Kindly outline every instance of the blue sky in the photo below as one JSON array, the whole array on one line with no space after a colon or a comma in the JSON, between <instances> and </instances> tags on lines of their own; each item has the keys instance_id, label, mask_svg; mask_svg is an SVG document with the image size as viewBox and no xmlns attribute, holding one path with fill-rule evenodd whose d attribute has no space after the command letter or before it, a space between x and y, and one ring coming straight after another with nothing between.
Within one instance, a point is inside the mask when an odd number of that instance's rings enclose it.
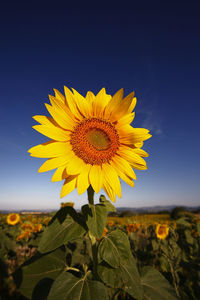
<instances>
[{"instance_id":1,"label":"blue sky","mask_svg":"<svg viewBox=\"0 0 200 300\"><path fill-rule=\"evenodd\" d=\"M153 137L145 142L144 149L151 154L147 159L148 171L136 171L137 179L134 189L122 182L122 199L117 199L116 206L129 206L136 207L158 205L200 205L199 164L199 150L200 146L199 131L200 88L199 81L200 59L200 11L197 3L174 1L170 3L142 1L133 1L134 7L129 4L111 7L107 4L100 7L64 5L58 1L55 5L23 5L13 3L11 7L7 6L2 7L0 20L1 36L1 68L0 72L1 94L0 124L1 128L0 148L1 152L1 169L0 180L1 186L0 209L36 209L59 208L61 201L74 201L76 209L87 202L87 195L78 196L76 191L70 194L63 199L59 198L62 183L51 183L52 172L38 174L37 171L44 160L30 157L27 152L29 148L48 140L31 128L35 123L31 116L38 114L48 115L43 103L48 102L48 94L53 94L53 87L63 92L64 85L74 88L84 95L89 89L96 93L104 86L110 95L123 87L126 95L134 90L137 98L136 115L133 126L149 128Z\"/></svg>"}]
</instances>

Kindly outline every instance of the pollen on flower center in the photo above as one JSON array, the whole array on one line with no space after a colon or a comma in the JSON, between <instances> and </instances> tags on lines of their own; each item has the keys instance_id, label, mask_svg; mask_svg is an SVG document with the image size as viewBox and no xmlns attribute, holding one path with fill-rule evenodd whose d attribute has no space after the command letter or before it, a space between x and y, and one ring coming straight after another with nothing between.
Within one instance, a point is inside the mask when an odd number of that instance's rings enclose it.
<instances>
[{"instance_id":1,"label":"pollen on flower center","mask_svg":"<svg viewBox=\"0 0 200 300\"><path fill-rule=\"evenodd\" d=\"M89 144L93 146L96 150L106 150L110 148L111 142L109 137L105 132L100 129L94 128L90 128L86 133L86 138Z\"/></svg>"},{"instance_id":2,"label":"pollen on flower center","mask_svg":"<svg viewBox=\"0 0 200 300\"><path fill-rule=\"evenodd\" d=\"M95 165L93 164L100 165L103 163L109 162L116 153L119 147L119 138L116 130L113 124L104 120L99 119L95 118L90 118L92 119L87 119L78 124L75 128L71 135L70 143L71 143L74 153L86 163L88 164Z\"/></svg>"}]
</instances>

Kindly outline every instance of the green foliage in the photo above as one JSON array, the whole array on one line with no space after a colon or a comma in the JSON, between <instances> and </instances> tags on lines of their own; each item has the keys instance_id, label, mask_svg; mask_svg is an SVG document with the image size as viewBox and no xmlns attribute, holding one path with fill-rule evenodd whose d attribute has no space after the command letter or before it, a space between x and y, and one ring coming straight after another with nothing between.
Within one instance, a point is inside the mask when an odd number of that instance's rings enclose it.
<instances>
[{"instance_id":1,"label":"green foliage","mask_svg":"<svg viewBox=\"0 0 200 300\"><path fill-rule=\"evenodd\" d=\"M71 207L64 207L59 210L53 218L49 225L45 230L40 241L39 246L38 248L39 252L43 253L51 251L55 249L68 242L76 239L84 234L86 230L86 227L80 215Z\"/></svg>"},{"instance_id":2,"label":"green foliage","mask_svg":"<svg viewBox=\"0 0 200 300\"><path fill-rule=\"evenodd\" d=\"M108 213L109 212L116 212L116 209L114 205L113 204L112 205L110 201L106 199L104 195L101 195L99 199L100 203L104 205L106 208Z\"/></svg>"},{"instance_id":3,"label":"green foliage","mask_svg":"<svg viewBox=\"0 0 200 300\"><path fill-rule=\"evenodd\" d=\"M120 266L121 261L126 261L130 258L131 254L130 245L126 234L120 230L118 229L117 229L113 231L106 235L100 243L99 248L99 253L101 258L111 266L111 267L116 268Z\"/></svg>"},{"instance_id":4,"label":"green foliage","mask_svg":"<svg viewBox=\"0 0 200 300\"><path fill-rule=\"evenodd\" d=\"M32 300L57 299L73 299L86 300L90 299L121 300L161 300L170 299L197 300L200 293L199 283L200 279L200 260L199 256L200 238L200 224L198 220L185 215L176 221L176 230L173 223L170 227L168 238L162 240L158 239L155 232L155 225L148 226L136 226L133 232L127 232L125 224L119 225L113 220L112 225L106 225L108 232L102 236L107 216L109 211L114 211L114 206L101 195L99 204L95 205L91 203L83 207L82 212L78 213L71 207L64 207L55 214L49 224L43 232L35 233L28 239L16 242L15 238L20 232L20 223L15 228L1 223L0 240L0 291L6 300L24 299L22 294ZM9 293L5 293L5 288L12 290L9 281L13 275L22 295L18 291L10 298ZM27 261L29 251L34 248L41 251ZM14 259L19 265L13 266ZM17 271L12 275L12 271L18 267ZM21 259L22 251L26 257Z\"/></svg>"},{"instance_id":5,"label":"green foliage","mask_svg":"<svg viewBox=\"0 0 200 300\"><path fill-rule=\"evenodd\" d=\"M88 279L88 275L92 272L88 271L83 277L77 277L72 274L68 272L63 272L55 281L52 286L50 293L48 297L48 300L84 300L93 300L94 298L97 300L101 300L103 299L108 300L108 295L107 291L105 287L101 282Z\"/></svg>"},{"instance_id":6,"label":"green foliage","mask_svg":"<svg viewBox=\"0 0 200 300\"><path fill-rule=\"evenodd\" d=\"M177 300L177 298L175 294L173 289L165 278L155 269L151 267L143 267L141 273L141 283L143 287L144 291L144 300L152 299L153 300Z\"/></svg>"},{"instance_id":7,"label":"green foliage","mask_svg":"<svg viewBox=\"0 0 200 300\"><path fill-rule=\"evenodd\" d=\"M107 214L107 209L105 205L103 204L98 204L96 205L90 204L88 205L84 205L82 208L83 215L85 216L87 225L89 230L92 234L94 236L97 238L101 238L102 234L103 234L104 228L106 224Z\"/></svg>"},{"instance_id":8,"label":"green foliage","mask_svg":"<svg viewBox=\"0 0 200 300\"><path fill-rule=\"evenodd\" d=\"M15 275L17 284L20 285L20 291L26 296L30 298L32 293L36 295L42 291L43 293L48 292L53 281L65 268L65 251L61 250L62 249L58 249L52 253L46 254L41 256L36 255L36 256L32 258L23 266L18 271ZM21 283L17 282L21 277Z\"/></svg>"}]
</instances>

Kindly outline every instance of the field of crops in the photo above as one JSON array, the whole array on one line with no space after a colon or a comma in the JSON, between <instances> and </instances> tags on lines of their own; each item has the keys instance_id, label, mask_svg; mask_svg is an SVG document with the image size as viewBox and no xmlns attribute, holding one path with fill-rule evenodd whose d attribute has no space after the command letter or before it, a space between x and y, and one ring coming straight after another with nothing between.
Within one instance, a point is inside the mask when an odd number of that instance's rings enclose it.
<instances>
[{"instance_id":1,"label":"field of crops","mask_svg":"<svg viewBox=\"0 0 200 300\"><path fill-rule=\"evenodd\" d=\"M191 213L185 213L176 220L170 219L169 214L145 215L134 215L130 217L108 217L103 236L107 235L114 230L119 229L128 236L130 243L132 253L136 261L139 271L145 266L151 266L160 271L161 273L173 287L178 299L198 300L200 293L200 259L199 255L200 247L200 221L199 216ZM2 214L0 216L0 290L1 300L8 300L31 299L44 300L47 294L37 294L37 289L34 290L36 284L41 280L38 274L34 277L32 273L28 279L24 279L21 272L22 266L26 271L26 264L31 259L38 255L37 248L43 232L51 220L52 215L42 214L37 215L33 214L8 215ZM91 251L87 236L83 239L77 239L64 245L66 265L70 269L76 271L77 266L81 266L85 269L85 262L90 266ZM110 299L136 299L129 295L120 290L113 296L109 281L107 285L111 296ZM161 297L154 300L164 299Z\"/></svg>"}]
</instances>

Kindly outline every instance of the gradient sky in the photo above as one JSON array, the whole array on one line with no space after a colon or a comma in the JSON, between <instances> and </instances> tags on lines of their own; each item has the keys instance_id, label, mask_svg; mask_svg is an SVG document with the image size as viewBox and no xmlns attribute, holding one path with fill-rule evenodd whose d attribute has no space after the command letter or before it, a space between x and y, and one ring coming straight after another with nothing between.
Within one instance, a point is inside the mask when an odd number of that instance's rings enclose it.
<instances>
[{"instance_id":1,"label":"gradient sky","mask_svg":"<svg viewBox=\"0 0 200 300\"><path fill-rule=\"evenodd\" d=\"M171 4L166 1L132 1L132 6L128 3L123 6L116 3L112 7L100 1L98 7L74 5L57 1L52 5L30 5L30 1L23 4L14 2L1 7L0 29L1 33L1 64L0 71L1 93L0 126L1 130L0 147L1 151L0 162L1 167L0 180L0 209L36 209L59 208L61 201L74 201L76 209L88 201L86 193L79 197L76 190L61 200L60 193L62 182L56 183L51 182L53 171L39 174L36 172L45 159L29 157L27 151L30 147L45 142L46 138L32 129L36 122L32 119L33 115L41 114L48 115L44 103L49 102L47 94L53 94L53 87L63 92L63 85L75 88L84 96L89 89L96 94L103 86L111 95L123 86L126 95L134 90L137 98L136 115L133 126L151 129L152 138L145 142L144 149L151 154L147 159L148 171L136 171L137 179L134 189L122 182L122 198L116 200L116 206L128 206L135 207L161 205L200 205L199 149L200 145L199 131L200 91L200 12L197 2L171 1Z\"/></svg>"}]
</instances>

